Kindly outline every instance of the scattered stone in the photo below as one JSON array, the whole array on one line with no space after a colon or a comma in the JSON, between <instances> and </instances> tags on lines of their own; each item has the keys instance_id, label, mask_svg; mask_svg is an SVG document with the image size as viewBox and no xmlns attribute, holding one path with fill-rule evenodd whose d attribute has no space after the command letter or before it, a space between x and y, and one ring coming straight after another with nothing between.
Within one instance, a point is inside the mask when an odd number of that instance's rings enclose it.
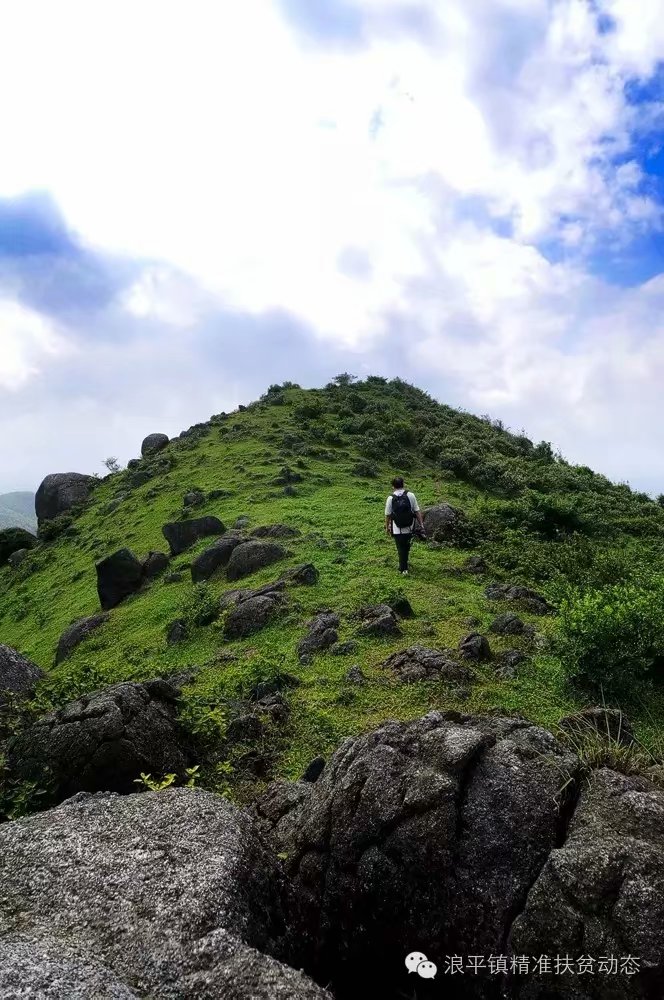
<instances>
[{"instance_id":1,"label":"scattered stone","mask_svg":"<svg viewBox=\"0 0 664 1000\"><path fill-rule=\"evenodd\" d=\"M523 621L515 614L508 612L497 616L489 626L489 631L501 635L516 635L523 634L525 626Z\"/></svg>"},{"instance_id":2,"label":"scattered stone","mask_svg":"<svg viewBox=\"0 0 664 1000\"><path fill-rule=\"evenodd\" d=\"M237 530L244 530L248 525L250 520L248 516L243 515L237 518L233 526Z\"/></svg>"},{"instance_id":3,"label":"scattered stone","mask_svg":"<svg viewBox=\"0 0 664 1000\"><path fill-rule=\"evenodd\" d=\"M267 695L260 699L255 704L255 709L263 715L267 715L270 722L276 725L283 725L288 719L290 712L289 705L283 696L279 692Z\"/></svg>"},{"instance_id":4,"label":"scattered stone","mask_svg":"<svg viewBox=\"0 0 664 1000\"><path fill-rule=\"evenodd\" d=\"M239 601L236 605L228 614L225 621L224 634L228 640L243 639L267 626L284 599L279 592L255 596Z\"/></svg>"},{"instance_id":5,"label":"scattered stone","mask_svg":"<svg viewBox=\"0 0 664 1000\"><path fill-rule=\"evenodd\" d=\"M201 539L213 535L221 535L225 533L225 526L217 517L209 516L205 517L168 523L163 526L162 531L170 547L171 555L176 557Z\"/></svg>"},{"instance_id":6,"label":"scattered stone","mask_svg":"<svg viewBox=\"0 0 664 1000\"><path fill-rule=\"evenodd\" d=\"M0 904L0 933L3 937L0 983L10 982L8 992L0 987L3 997L20 996L42 1000L128 1000L146 996L168 1000L277 1000L331 1000L326 991L277 959L301 964L286 929L291 925L289 892L278 860L258 836L256 822L220 796L197 789L179 788L125 796L84 794L50 811L0 826L3 883Z\"/></svg>"},{"instance_id":7,"label":"scattered stone","mask_svg":"<svg viewBox=\"0 0 664 1000\"><path fill-rule=\"evenodd\" d=\"M220 538L196 557L191 566L191 574L193 583L204 581L210 578L219 568L227 565L234 550L238 545L242 544L243 540L239 535L229 533Z\"/></svg>"},{"instance_id":8,"label":"scattered stone","mask_svg":"<svg viewBox=\"0 0 664 1000\"><path fill-rule=\"evenodd\" d=\"M621 710L600 706L592 706L561 718L558 725L562 730L582 738L592 734L600 735L611 742L629 745L634 744L634 734L630 722Z\"/></svg>"},{"instance_id":9,"label":"scattered stone","mask_svg":"<svg viewBox=\"0 0 664 1000\"><path fill-rule=\"evenodd\" d=\"M272 481L271 485L280 485L285 486L294 483L298 483L302 482L303 478L301 474L293 471L288 466L284 466L281 470L279 476Z\"/></svg>"},{"instance_id":10,"label":"scattered stone","mask_svg":"<svg viewBox=\"0 0 664 1000\"><path fill-rule=\"evenodd\" d=\"M331 647L329 651L332 655L341 656L351 655L357 652L358 648L358 643L352 639L344 642L337 642Z\"/></svg>"},{"instance_id":11,"label":"scattered stone","mask_svg":"<svg viewBox=\"0 0 664 1000\"><path fill-rule=\"evenodd\" d=\"M199 490L193 490L185 494L183 500L183 506L189 508L200 506L205 502L205 496L203 492Z\"/></svg>"},{"instance_id":12,"label":"scattered stone","mask_svg":"<svg viewBox=\"0 0 664 1000\"><path fill-rule=\"evenodd\" d=\"M229 744L254 742L260 739L263 734L264 728L259 718L254 714L248 713L235 718L228 725L226 737Z\"/></svg>"},{"instance_id":13,"label":"scattered stone","mask_svg":"<svg viewBox=\"0 0 664 1000\"><path fill-rule=\"evenodd\" d=\"M143 565L129 549L124 548L96 563L98 597L103 610L110 610L139 589L143 580Z\"/></svg>"},{"instance_id":14,"label":"scattered stone","mask_svg":"<svg viewBox=\"0 0 664 1000\"><path fill-rule=\"evenodd\" d=\"M30 554L30 550L26 548L22 548L15 551L8 557L7 562L14 570L24 563Z\"/></svg>"},{"instance_id":15,"label":"scattered stone","mask_svg":"<svg viewBox=\"0 0 664 1000\"><path fill-rule=\"evenodd\" d=\"M0 566L11 559L10 558L20 552L26 552L34 547L37 542L36 537L28 531L21 528L8 528L0 531ZM10 563L12 566L16 563Z\"/></svg>"},{"instance_id":16,"label":"scattered stone","mask_svg":"<svg viewBox=\"0 0 664 1000\"><path fill-rule=\"evenodd\" d=\"M149 482L153 477L153 473L147 469L139 469L139 470L132 472L127 481L128 484L131 489L137 489Z\"/></svg>"},{"instance_id":17,"label":"scattered stone","mask_svg":"<svg viewBox=\"0 0 664 1000\"><path fill-rule=\"evenodd\" d=\"M207 499L210 501L215 501L221 499L225 499L230 497L233 495L231 491L227 490L219 489L213 489L208 495Z\"/></svg>"},{"instance_id":18,"label":"scattered stone","mask_svg":"<svg viewBox=\"0 0 664 1000\"><path fill-rule=\"evenodd\" d=\"M445 503L441 503L423 511L423 519L427 538L435 542L454 541L457 536L459 527L466 519L463 512Z\"/></svg>"},{"instance_id":19,"label":"scattered stone","mask_svg":"<svg viewBox=\"0 0 664 1000\"><path fill-rule=\"evenodd\" d=\"M181 619L179 619L172 622L168 627L166 639L168 646L178 644L184 641L188 638L188 630L186 622Z\"/></svg>"},{"instance_id":20,"label":"scattered stone","mask_svg":"<svg viewBox=\"0 0 664 1000\"><path fill-rule=\"evenodd\" d=\"M299 529L283 524L271 524L273 525L259 526L251 531L251 535L257 538L290 538L302 535Z\"/></svg>"},{"instance_id":21,"label":"scattered stone","mask_svg":"<svg viewBox=\"0 0 664 1000\"><path fill-rule=\"evenodd\" d=\"M163 579L163 584L172 584L181 582L183 580L183 576L181 572L177 571L167 574Z\"/></svg>"},{"instance_id":22,"label":"scattered stone","mask_svg":"<svg viewBox=\"0 0 664 1000\"><path fill-rule=\"evenodd\" d=\"M0 707L7 703L7 695L15 697L27 698L31 696L37 683L45 674L40 668L13 648L0 643Z\"/></svg>"},{"instance_id":23,"label":"scattered stone","mask_svg":"<svg viewBox=\"0 0 664 1000\"><path fill-rule=\"evenodd\" d=\"M481 625L481 621L478 617L474 616L469 616L464 618L463 622L468 628L475 629Z\"/></svg>"},{"instance_id":24,"label":"scattered stone","mask_svg":"<svg viewBox=\"0 0 664 1000\"><path fill-rule=\"evenodd\" d=\"M310 666L313 662L313 655L308 653L303 653L299 655L299 663L303 666Z\"/></svg>"},{"instance_id":25,"label":"scattered stone","mask_svg":"<svg viewBox=\"0 0 664 1000\"><path fill-rule=\"evenodd\" d=\"M394 613L402 618L409 619L415 617L414 611L409 601L406 597L401 595L392 599L387 602Z\"/></svg>"},{"instance_id":26,"label":"scattered stone","mask_svg":"<svg viewBox=\"0 0 664 1000\"><path fill-rule=\"evenodd\" d=\"M306 782L315 783L323 772L326 762L324 757L320 756L312 760L307 767L300 780Z\"/></svg>"},{"instance_id":27,"label":"scattered stone","mask_svg":"<svg viewBox=\"0 0 664 1000\"><path fill-rule=\"evenodd\" d=\"M235 548L232 553L225 572L229 581L234 581L251 574L286 557L288 553L282 546L274 542L268 541L253 540L244 542Z\"/></svg>"},{"instance_id":28,"label":"scattered stone","mask_svg":"<svg viewBox=\"0 0 664 1000\"><path fill-rule=\"evenodd\" d=\"M327 649L338 641L338 634L336 630L339 626L340 622L339 616L330 610L320 613L308 622L308 633L300 642L298 646L298 652L300 659L304 656L310 656L314 653Z\"/></svg>"},{"instance_id":29,"label":"scattered stone","mask_svg":"<svg viewBox=\"0 0 664 1000\"><path fill-rule=\"evenodd\" d=\"M357 633L364 636L383 637L389 637L398 636L402 634L394 612L390 606L386 604L361 608L358 614L362 621Z\"/></svg>"},{"instance_id":30,"label":"scattered stone","mask_svg":"<svg viewBox=\"0 0 664 1000\"><path fill-rule=\"evenodd\" d=\"M522 610L541 615L554 614L555 610L542 595L526 587L508 584L495 583L488 586L485 590L485 596L490 600L515 601Z\"/></svg>"},{"instance_id":31,"label":"scattered stone","mask_svg":"<svg viewBox=\"0 0 664 1000\"><path fill-rule=\"evenodd\" d=\"M312 586L318 583L320 574L317 568L311 562L287 569L282 579L287 583L291 585L297 585Z\"/></svg>"},{"instance_id":32,"label":"scattered stone","mask_svg":"<svg viewBox=\"0 0 664 1000\"><path fill-rule=\"evenodd\" d=\"M407 684L423 680L432 680L464 684L470 682L473 678L472 672L467 666L460 664L453 659L450 651L426 648L416 645L392 654L380 664L381 668L391 670L403 684Z\"/></svg>"},{"instance_id":33,"label":"scattered stone","mask_svg":"<svg viewBox=\"0 0 664 1000\"><path fill-rule=\"evenodd\" d=\"M95 483L94 477L78 473L60 473L47 476L42 482L38 489L35 499L35 511L40 526L46 521L51 520L79 505L86 502Z\"/></svg>"},{"instance_id":34,"label":"scattered stone","mask_svg":"<svg viewBox=\"0 0 664 1000\"><path fill-rule=\"evenodd\" d=\"M55 662L56 666L71 655L74 649L81 643L93 632L110 619L110 615L106 613L101 613L82 618L76 621L61 634L56 651Z\"/></svg>"},{"instance_id":35,"label":"scattered stone","mask_svg":"<svg viewBox=\"0 0 664 1000\"><path fill-rule=\"evenodd\" d=\"M520 664L524 662L527 658L520 650L509 650L499 655L496 671L497 676L505 680L513 680L517 675L517 669Z\"/></svg>"},{"instance_id":36,"label":"scattered stone","mask_svg":"<svg viewBox=\"0 0 664 1000\"><path fill-rule=\"evenodd\" d=\"M60 801L79 791L109 791L128 792L135 790L134 780L144 771L159 776L173 772L183 777L189 758L176 719L177 690L163 680L153 680L142 684L125 682L85 696L43 717L11 740L8 747L9 766L18 779L40 782L47 780L53 799Z\"/></svg>"},{"instance_id":37,"label":"scattered stone","mask_svg":"<svg viewBox=\"0 0 664 1000\"><path fill-rule=\"evenodd\" d=\"M491 651L487 638L478 633L470 633L461 640L459 644L459 653L462 658L478 662L491 659Z\"/></svg>"},{"instance_id":38,"label":"scattered stone","mask_svg":"<svg viewBox=\"0 0 664 1000\"><path fill-rule=\"evenodd\" d=\"M353 664L346 675L346 681L354 685L360 686L366 683L367 679L359 664Z\"/></svg>"},{"instance_id":39,"label":"scattered stone","mask_svg":"<svg viewBox=\"0 0 664 1000\"><path fill-rule=\"evenodd\" d=\"M141 448L141 453L143 457L155 454L164 449L169 444L169 440L168 436L162 433L152 433L143 440Z\"/></svg>"},{"instance_id":40,"label":"scattered stone","mask_svg":"<svg viewBox=\"0 0 664 1000\"><path fill-rule=\"evenodd\" d=\"M145 579L153 579L159 576L168 568L170 560L168 556L164 553L156 551L150 551L142 562L143 570L143 575Z\"/></svg>"},{"instance_id":41,"label":"scattered stone","mask_svg":"<svg viewBox=\"0 0 664 1000\"><path fill-rule=\"evenodd\" d=\"M482 574L486 572L488 567L482 556L474 555L468 558L464 564L464 569L471 574Z\"/></svg>"}]
</instances>

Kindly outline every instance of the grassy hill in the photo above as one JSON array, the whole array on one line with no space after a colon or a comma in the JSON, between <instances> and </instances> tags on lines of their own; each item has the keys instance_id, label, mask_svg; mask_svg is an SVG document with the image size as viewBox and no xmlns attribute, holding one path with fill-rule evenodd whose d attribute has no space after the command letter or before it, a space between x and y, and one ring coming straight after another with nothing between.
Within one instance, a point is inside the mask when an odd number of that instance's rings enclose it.
<instances>
[{"instance_id":1,"label":"grassy hill","mask_svg":"<svg viewBox=\"0 0 664 1000\"><path fill-rule=\"evenodd\" d=\"M33 493L19 491L0 495L0 530L13 527L18 527L36 533L37 527L35 512L35 497Z\"/></svg>"},{"instance_id":2,"label":"grassy hill","mask_svg":"<svg viewBox=\"0 0 664 1000\"><path fill-rule=\"evenodd\" d=\"M201 784L251 795L257 779L247 762L258 752L270 762L267 776L298 777L312 757L329 754L345 736L372 728L387 718L409 719L438 707L519 713L547 726L602 694L574 683L574 621L584 595L602 593L617 583L643 591L661 560L664 537L664 510L657 502L553 454L550 446L507 431L499 422L453 410L403 382L340 376L322 390L303 390L291 384L271 387L260 401L192 428L157 456L99 481L85 510L45 526L41 544L18 569L0 568L0 641L17 649L48 671L32 710L42 711L109 683L192 671L192 681L182 691L182 718L202 745ZM172 560L171 571L184 570L180 582L155 581L111 612L110 620L58 667L52 666L59 635L74 620L99 611L94 561L126 545L141 557L151 550L166 550L161 525L183 516L183 496L192 489L223 494L195 509L194 515L216 514L228 527L244 515L252 527L280 522L300 528L301 536L286 541L292 556L241 581L249 588L278 579L285 566L311 561L321 573L318 585L290 590L287 609L274 623L245 641L225 642L221 620L195 628L187 641L169 647L165 638L169 623L213 603L231 587L221 571L205 585L193 586L187 566L210 539ZM455 648L468 631L484 632L500 609L485 598L485 585L501 580L534 586L557 606L569 602L567 660L556 641L560 618L521 615L537 629L535 640L490 635L493 652L522 648L528 657L513 680L500 680L492 663L477 666L477 680L465 692L435 681L404 685L378 665L391 653L411 645ZM415 546L410 578L398 576L393 542L383 533L383 506L394 472L402 473L423 507L445 501L466 514L452 544ZM356 637L356 610L403 594L411 603L416 616L403 621L401 638L362 638L352 657L318 654L310 665L301 665L295 649L310 616L327 607L341 614L340 641ZM297 677L300 685L287 688L289 723L266 733L259 747L227 747L224 738L228 721L258 680L285 674ZM658 751L664 716L664 701L656 675L658 648L615 696L607 679L605 697L624 702L643 745ZM470 554L482 554L489 568L479 577L462 569ZM369 682L355 687L344 679L352 663L359 663Z\"/></svg>"}]
</instances>

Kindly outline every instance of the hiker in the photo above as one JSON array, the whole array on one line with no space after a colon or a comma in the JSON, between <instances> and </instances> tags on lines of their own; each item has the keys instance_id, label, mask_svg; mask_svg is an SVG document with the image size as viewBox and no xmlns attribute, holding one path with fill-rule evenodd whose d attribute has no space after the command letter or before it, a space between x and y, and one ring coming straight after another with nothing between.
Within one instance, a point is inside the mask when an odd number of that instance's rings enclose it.
<instances>
[{"instance_id":1,"label":"hiker","mask_svg":"<svg viewBox=\"0 0 664 1000\"><path fill-rule=\"evenodd\" d=\"M408 575L409 550L414 536L415 520L419 526L417 533L424 537L424 527L423 518L415 495L411 492L405 490L403 477L395 477L392 482L394 492L387 498L385 509L385 531L393 536L397 548L399 559L399 572L403 575Z\"/></svg>"}]
</instances>

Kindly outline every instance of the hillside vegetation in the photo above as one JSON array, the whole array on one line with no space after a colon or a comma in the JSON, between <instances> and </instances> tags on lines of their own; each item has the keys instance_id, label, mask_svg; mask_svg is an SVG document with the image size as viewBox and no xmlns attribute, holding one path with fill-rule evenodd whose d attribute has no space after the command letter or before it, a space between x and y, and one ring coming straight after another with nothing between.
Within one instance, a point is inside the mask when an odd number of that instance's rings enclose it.
<instances>
[{"instance_id":1,"label":"hillside vegetation","mask_svg":"<svg viewBox=\"0 0 664 1000\"><path fill-rule=\"evenodd\" d=\"M0 639L49 672L28 712L38 713L116 681L188 674L181 701L181 718L201 747L199 783L244 799L270 776L298 777L314 756L327 756L346 736L371 729L387 718L412 719L434 708L519 713L547 727L585 704L606 701L626 708L645 754L658 755L664 707L658 672L664 650L659 569L664 541L664 510L655 500L555 455L550 445L507 431L499 422L451 409L402 381L370 377L360 383L343 374L323 389L304 390L290 383L271 387L258 402L191 428L156 456L99 480L85 509L42 526L41 543L17 569L0 568ZM169 573L183 571L180 580L156 579L111 611L109 620L56 667L53 660L59 637L73 621L99 611L94 562L125 546L139 555L167 549L161 526L180 517L216 515L229 527L246 516L248 529L282 522L302 534L283 541L291 556L232 585L221 570L205 584L193 585L188 566L213 539L206 539L170 562ZM527 655L514 677L500 675L493 662L473 664L477 678L467 687L425 680L406 685L380 665L391 653L414 645L455 650L468 632L487 634L495 657L515 648ZM446 502L464 513L451 540L414 546L410 578L397 574L394 546L383 530L383 506L393 474L402 473L423 507ZM318 584L290 589L284 611L266 628L245 640L226 641L218 608L220 595L236 586L254 588L278 579L287 567L310 562L320 571ZM281 683L291 713L286 724L265 729L258 744L228 743L227 728L259 681ZM488 625L506 608L486 599L485 587L496 580L534 587L561 612L557 615L518 614L536 630L533 637L491 634ZM358 642L350 657L319 653L302 664L296 649L313 614L330 608L340 616L339 640ZM406 596L415 615L399 621L402 636L358 638L356 612L364 606L394 601ZM188 638L174 645L166 644L167 629L177 618L188 622ZM488 568L479 575L463 568L470 555L482 555ZM183 497L198 490L207 498L191 512L183 509ZM367 683L350 684L346 674L359 663Z\"/></svg>"}]
</instances>

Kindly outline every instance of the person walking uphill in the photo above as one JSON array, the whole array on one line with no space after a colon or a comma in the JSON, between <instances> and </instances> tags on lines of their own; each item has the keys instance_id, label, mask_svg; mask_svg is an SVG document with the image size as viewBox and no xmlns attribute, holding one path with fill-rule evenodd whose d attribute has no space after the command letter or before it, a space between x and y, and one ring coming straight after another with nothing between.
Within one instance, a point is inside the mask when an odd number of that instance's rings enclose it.
<instances>
[{"instance_id":1,"label":"person walking uphill","mask_svg":"<svg viewBox=\"0 0 664 1000\"><path fill-rule=\"evenodd\" d=\"M416 519L422 532L424 532L423 518L416 497L412 492L406 491L402 477L395 477L392 482L394 492L387 498L385 509L385 531L393 536L397 548L399 559L399 572L403 575L408 575L408 565L410 548L413 538L414 528Z\"/></svg>"}]
</instances>

